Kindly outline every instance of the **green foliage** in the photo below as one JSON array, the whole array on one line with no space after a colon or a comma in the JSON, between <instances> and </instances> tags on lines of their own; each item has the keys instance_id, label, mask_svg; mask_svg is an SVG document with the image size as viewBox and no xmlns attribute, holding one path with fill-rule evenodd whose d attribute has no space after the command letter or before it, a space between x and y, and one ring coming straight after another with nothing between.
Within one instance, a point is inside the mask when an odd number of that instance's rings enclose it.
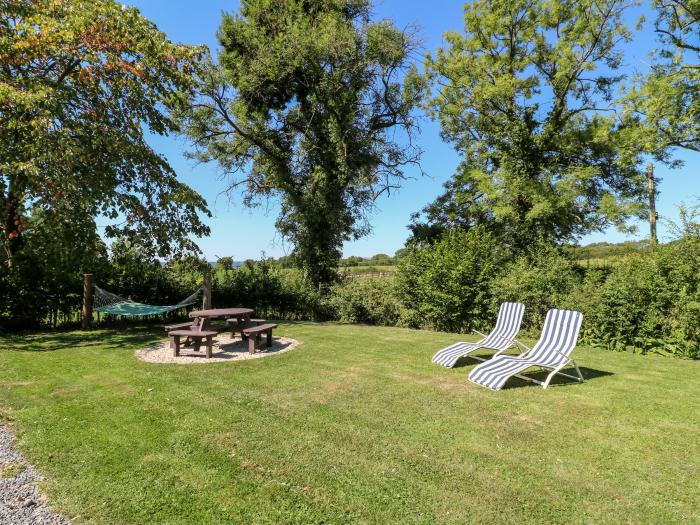
<instances>
[{"instance_id":1,"label":"green foliage","mask_svg":"<svg viewBox=\"0 0 700 525\"><path fill-rule=\"evenodd\" d=\"M643 353L651 351L690 357L700 357L700 298L700 238L689 237L647 251L641 255L632 256L616 267L605 281L589 288L590 300L584 313L587 319L583 332L587 339L609 349L622 350L629 349Z\"/></svg>"},{"instance_id":2,"label":"green foliage","mask_svg":"<svg viewBox=\"0 0 700 525\"><path fill-rule=\"evenodd\" d=\"M27 224L21 250L15 254L14 263L0 273L0 326L15 328L28 328L43 325L55 326L71 321L81 305L83 272L91 272L99 279L105 278L109 271L106 246L97 234L93 219L77 209L69 216L49 211L35 210Z\"/></svg>"},{"instance_id":3,"label":"green foliage","mask_svg":"<svg viewBox=\"0 0 700 525\"><path fill-rule=\"evenodd\" d=\"M145 143L146 133L165 134L175 129L168 113L181 95L191 89L190 65L199 51L172 43L135 9L111 0L45 0L21 1L0 1L0 139L0 325L16 327L55 326L76 320L82 297L82 272L91 272L102 286L112 286L147 302L171 297L175 288L160 281L160 267L150 270L144 259L197 249L188 234L202 235L209 231L198 215L207 213L204 199L179 181L167 162ZM131 240L117 242L111 265L94 221L97 216L113 222L104 230L105 236ZM126 254L127 244L138 245L141 254Z\"/></svg>"},{"instance_id":4,"label":"green foliage","mask_svg":"<svg viewBox=\"0 0 700 525\"><path fill-rule=\"evenodd\" d=\"M392 257L386 254L377 254L368 258L356 256L351 256L347 258L340 259L338 263L340 269L348 269L352 272L354 268L360 267L364 268L368 266L381 266L383 267L390 266L394 267L398 259L397 256Z\"/></svg>"},{"instance_id":5,"label":"green foliage","mask_svg":"<svg viewBox=\"0 0 700 525\"><path fill-rule=\"evenodd\" d=\"M334 319L344 323L357 323L393 326L398 324L403 314L403 307L398 297L393 279L379 278L369 278L352 280L335 284L331 289L326 302Z\"/></svg>"},{"instance_id":6,"label":"green foliage","mask_svg":"<svg viewBox=\"0 0 700 525\"><path fill-rule=\"evenodd\" d=\"M218 259L216 263L216 268L222 270L225 272L233 271L234 267L234 263L233 258L229 256L225 256Z\"/></svg>"},{"instance_id":7,"label":"green foliage","mask_svg":"<svg viewBox=\"0 0 700 525\"><path fill-rule=\"evenodd\" d=\"M117 240L110 246L109 273L107 277L102 279L97 278L95 284L109 291L138 302L155 305L175 304L192 293L202 284L202 274L200 271L196 283L184 278L183 272L173 272L163 267L160 261L149 255L137 244L123 238Z\"/></svg>"},{"instance_id":8,"label":"green foliage","mask_svg":"<svg viewBox=\"0 0 700 525\"><path fill-rule=\"evenodd\" d=\"M147 133L166 134L176 127L167 112L192 88L191 63L199 53L197 49L172 43L149 21L136 10L113 0L22 0L0 3L0 107L0 242L11 260L20 248L30 209L44 209L67 218L79 211L89 217L102 216L120 223L107 226L106 235L136 237L144 248L160 255L196 249L188 234L203 235L210 230L200 221L199 213L208 213L203 198L178 180L166 160L145 143Z\"/></svg>"},{"instance_id":9,"label":"green foliage","mask_svg":"<svg viewBox=\"0 0 700 525\"><path fill-rule=\"evenodd\" d=\"M436 330L465 331L484 326L488 319L490 299L489 282L496 274L504 261L504 254L485 229L478 227L468 231L456 230L448 232L433 245L411 246L400 262L396 281L399 296L409 313L403 324L415 327L429 327Z\"/></svg>"},{"instance_id":10,"label":"green foliage","mask_svg":"<svg viewBox=\"0 0 700 525\"><path fill-rule=\"evenodd\" d=\"M351 256L344 259L339 260L339 266L343 266L352 267L362 265L365 263L365 259L363 257L355 256Z\"/></svg>"},{"instance_id":11,"label":"green foliage","mask_svg":"<svg viewBox=\"0 0 700 525\"><path fill-rule=\"evenodd\" d=\"M478 189L470 173L458 171L452 178L444 183L445 192L438 196L435 200L420 211L412 214L409 226L411 233L411 240L415 242L426 242L431 243L440 238L445 232L455 228L468 229L477 225L488 225L493 230L497 230L493 215L485 206L481 206L478 201Z\"/></svg>"},{"instance_id":12,"label":"green foliage","mask_svg":"<svg viewBox=\"0 0 700 525\"><path fill-rule=\"evenodd\" d=\"M696 0L653 0L653 4L656 9L655 31L658 38L657 47L652 54L652 64L647 74L639 76L633 89L624 97L625 117L639 124L633 137L639 148L663 161L669 161L674 148L685 148L700 152L700 99L697 94L700 89L700 2Z\"/></svg>"},{"instance_id":13,"label":"green foliage","mask_svg":"<svg viewBox=\"0 0 700 525\"><path fill-rule=\"evenodd\" d=\"M571 304L571 295L580 283L581 276L574 263L553 246L541 245L533 248L530 255L520 257L506 266L502 274L498 275L490 284L492 317L496 316L501 303L507 301L521 302L526 305L523 327L535 330L541 330L547 311L551 308L568 308L577 309L577 304Z\"/></svg>"},{"instance_id":14,"label":"green foliage","mask_svg":"<svg viewBox=\"0 0 700 525\"><path fill-rule=\"evenodd\" d=\"M241 306L253 308L256 316L278 319L324 320L328 315L320 292L301 271L294 269L287 269L269 259L264 259L258 262L248 261L238 270L215 273L213 281L212 299L214 307L228 307Z\"/></svg>"},{"instance_id":15,"label":"green foliage","mask_svg":"<svg viewBox=\"0 0 700 525\"><path fill-rule=\"evenodd\" d=\"M244 0L238 15L225 15L218 35L222 46L219 66L206 62L200 76L200 96L182 118L196 148L195 157L203 161L215 161L231 177L229 189L243 188L246 203L253 206L262 198L278 196L282 204L276 227L293 243L296 262L316 285L335 281L342 242L365 235L370 229L366 216L377 196L393 187L403 178L403 165L417 161L418 150L402 141L395 141L394 134L398 129L410 135L415 126L411 113L422 93L421 80L415 76L403 84L401 78L414 43L411 35L401 31L387 21L371 22L369 0L274 1Z\"/></svg>"},{"instance_id":16,"label":"green foliage","mask_svg":"<svg viewBox=\"0 0 700 525\"><path fill-rule=\"evenodd\" d=\"M571 240L585 233L614 225L625 229L627 218L643 212L644 181L636 169L640 155L624 139L624 130L610 113L613 93L620 79L617 73L621 60L618 44L630 38L622 19L631 3L625 0L557 0L550 2L532 2L525 0L478 0L465 5L464 34L453 32L445 34L448 45L427 58L427 74L433 87L438 86L427 103L430 114L440 120L443 139L453 143L463 159L453 182L448 182L445 194L425 210L426 218L414 217L413 231L418 241L435 239L446 229L484 224L518 250L527 248L534 239L545 238L560 242Z\"/></svg>"}]
</instances>

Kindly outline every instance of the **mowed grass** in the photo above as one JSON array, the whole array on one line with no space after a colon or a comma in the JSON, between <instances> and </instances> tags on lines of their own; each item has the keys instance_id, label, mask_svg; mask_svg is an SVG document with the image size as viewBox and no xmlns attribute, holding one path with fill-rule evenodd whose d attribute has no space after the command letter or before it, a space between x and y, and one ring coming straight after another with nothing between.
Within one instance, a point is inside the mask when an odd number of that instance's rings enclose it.
<instances>
[{"instance_id":1,"label":"mowed grass","mask_svg":"<svg viewBox=\"0 0 700 525\"><path fill-rule=\"evenodd\" d=\"M147 364L134 359L134 350L157 340L162 333L137 330L80 332L0 338L0 414L18 435L18 446L48 479L43 485L51 505L81 523L139 524L244 523L688 523L700 521L699 362L580 348L574 352L588 381L584 384L562 381L546 390L515 380L502 392L490 392L465 380L473 361L451 371L431 364L433 351L460 338L456 335L389 328L300 323L281 325L278 332L303 343L287 354L245 362L186 366Z\"/></svg>"}]
</instances>

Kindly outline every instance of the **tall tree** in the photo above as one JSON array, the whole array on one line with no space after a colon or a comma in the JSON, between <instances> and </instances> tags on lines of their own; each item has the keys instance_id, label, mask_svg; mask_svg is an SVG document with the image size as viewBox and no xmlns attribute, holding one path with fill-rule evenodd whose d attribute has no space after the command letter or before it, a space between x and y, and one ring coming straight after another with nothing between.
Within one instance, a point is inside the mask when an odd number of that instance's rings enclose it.
<instances>
[{"instance_id":1,"label":"tall tree","mask_svg":"<svg viewBox=\"0 0 700 525\"><path fill-rule=\"evenodd\" d=\"M650 70L644 75L640 75L636 87L625 96L626 116L640 124L637 138L640 149L664 162L678 163L673 161L672 154L674 148L683 148L700 152L700 0L654 0L653 4L656 8L654 27L659 42L652 54Z\"/></svg>"},{"instance_id":2,"label":"tall tree","mask_svg":"<svg viewBox=\"0 0 700 525\"><path fill-rule=\"evenodd\" d=\"M211 65L202 74L201 95L185 118L200 161L216 161L230 178L230 190L242 188L246 205L255 205L260 197L277 196L281 202L281 212L276 223L279 230L294 245L294 255L315 284L334 281L343 241L363 236L370 230L366 214L379 194L396 187L403 175L403 167L418 160L418 152L409 141L415 126L411 113L422 92L420 77L410 76L409 82L401 83L414 42L411 36L386 21L371 22L369 0L244 0L238 15L225 15L218 35L222 46L219 67ZM393 139L397 127L409 138L399 143Z\"/></svg>"},{"instance_id":3,"label":"tall tree","mask_svg":"<svg viewBox=\"0 0 700 525\"><path fill-rule=\"evenodd\" d=\"M207 213L205 200L178 180L168 163L146 143L147 133L166 134L176 128L167 111L192 89L190 64L201 51L187 46L174 44L138 11L113 0L0 0L0 247L4 248L4 262L11 264L22 245L23 230L30 225L31 210L49 210L66 218L79 211L92 218L100 216L120 223L107 226L106 235L127 235L139 238L141 246L162 256L174 251L195 248L188 234L203 235L209 230L200 220L199 213Z\"/></svg>"},{"instance_id":4,"label":"tall tree","mask_svg":"<svg viewBox=\"0 0 700 525\"><path fill-rule=\"evenodd\" d=\"M632 2L625 0L477 0L465 6L465 33L446 33L448 47L427 58L427 72L434 90L429 100L429 111L440 120L443 139L453 143L464 158L453 181L448 184L448 191L427 213L427 222L414 221L414 233L430 235L455 223L466 226L484 222L518 248L526 247L536 236L560 242L614 224L623 229L626 219L643 211L644 179L637 167L638 155L626 144L618 122L612 113L613 92L621 78L617 71L621 64L620 43L630 39L622 17Z\"/></svg>"}]
</instances>

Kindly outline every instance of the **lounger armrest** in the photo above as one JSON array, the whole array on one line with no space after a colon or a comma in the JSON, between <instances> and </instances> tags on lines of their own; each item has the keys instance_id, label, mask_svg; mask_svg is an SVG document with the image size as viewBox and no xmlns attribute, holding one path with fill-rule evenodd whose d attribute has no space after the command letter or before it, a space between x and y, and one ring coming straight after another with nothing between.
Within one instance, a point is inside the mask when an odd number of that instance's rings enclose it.
<instances>
[{"instance_id":1,"label":"lounger armrest","mask_svg":"<svg viewBox=\"0 0 700 525\"><path fill-rule=\"evenodd\" d=\"M554 352L555 352L564 358L567 364L572 361L571 357L566 355L559 351L555 349Z\"/></svg>"},{"instance_id":2,"label":"lounger armrest","mask_svg":"<svg viewBox=\"0 0 700 525\"><path fill-rule=\"evenodd\" d=\"M530 353L531 351L532 353L532 348L528 347L528 346L517 340L514 341L520 346L520 347L524 349L524 352L519 356L526 359Z\"/></svg>"},{"instance_id":3,"label":"lounger armrest","mask_svg":"<svg viewBox=\"0 0 700 525\"><path fill-rule=\"evenodd\" d=\"M524 346L515 339L511 340L502 336L500 336L496 334L493 334L489 336L491 336L496 337L504 341L511 343L515 342L521 345L522 346ZM480 335L485 338L490 337L477 330L472 330L476 333Z\"/></svg>"}]
</instances>

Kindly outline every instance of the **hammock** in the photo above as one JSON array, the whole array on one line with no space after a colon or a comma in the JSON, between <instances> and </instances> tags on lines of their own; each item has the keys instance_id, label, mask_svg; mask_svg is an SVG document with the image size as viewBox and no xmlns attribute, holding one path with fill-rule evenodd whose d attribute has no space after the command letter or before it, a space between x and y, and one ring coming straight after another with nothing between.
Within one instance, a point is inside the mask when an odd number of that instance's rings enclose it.
<instances>
[{"instance_id":1,"label":"hammock","mask_svg":"<svg viewBox=\"0 0 700 525\"><path fill-rule=\"evenodd\" d=\"M137 316L156 315L182 308L195 303L203 288L202 286L190 296L175 305L165 306L159 306L140 303L123 298L117 295L102 289L95 285L94 306L95 311L108 314L128 316Z\"/></svg>"}]
</instances>

